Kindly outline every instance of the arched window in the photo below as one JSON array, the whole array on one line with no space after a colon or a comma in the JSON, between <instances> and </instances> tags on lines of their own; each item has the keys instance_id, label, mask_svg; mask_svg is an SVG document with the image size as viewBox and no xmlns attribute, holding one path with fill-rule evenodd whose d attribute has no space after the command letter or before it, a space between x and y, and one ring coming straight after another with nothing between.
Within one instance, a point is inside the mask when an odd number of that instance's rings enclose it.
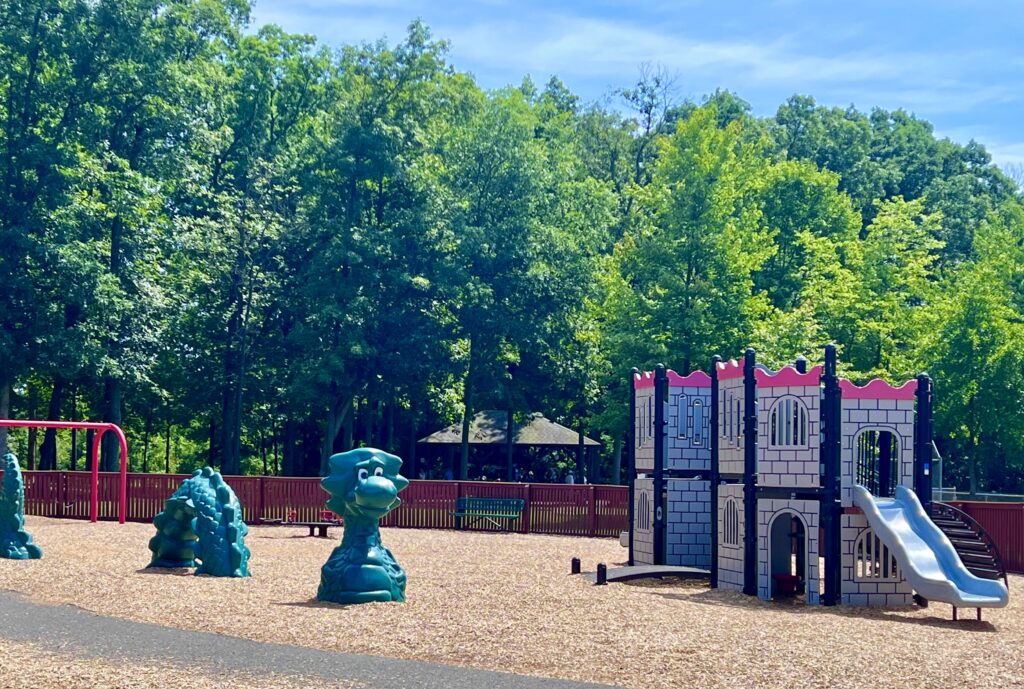
<instances>
[{"instance_id":1,"label":"arched window","mask_svg":"<svg viewBox=\"0 0 1024 689\"><path fill-rule=\"evenodd\" d=\"M856 466L856 482L869 490L873 495L881 497L890 497L894 495L899 476L899 442L895 434L887 430L868 429L861 432L855 440Z\"/></svg>"},{"instance_id":2,"label":"arched window","mask_svg":"<svg viewBox=\"0 0 1024 689\"><path fill-rule=\"evenodd\" d=\"M731 407L731 395L723 395L721 399L720 418L721 424L720 437L729 437L730 421L729 411Z\"/></svg>"},{"instance_id":3,"label":"arched window","mask_svg":"<svg viewBox=\"0 0 1024 689\"><path fill-rule=\"evenodd\" d=\"M773 447L796 447L803 448L808 446L808 417L807 410L802 401L794 397L784 397L777 401L770 414L769 435L769 445Z\"/></svg>"},{"instance_id":4,"label":"arched window","mask_svg":"<svg viewBox=\"0 0 1024 689\"><path fill-rule=\"evenodd\" d=\"M685 394L680 394L677 399L677 431L678 437L683 438L687 437L688 433L688 398Z\"/></svg>"},{"instance_id":5,"label":"arched window","mask_svg":"<svg viewBox=\"0 0 1024 689\"><path fill-rule=\"evenodd\" d=\"M691 401L692 433L692 445L697 446L703 446L704 442L705 411L702 399L697 398Z\"/></svg>"},{"instance_id":6,"label":"arched window","mask_svg":"<svg viewBox=\"0 0 1024 689\"><path fill-rule=\"evenodd\" d=\"M735 403L734 432L733 437L734 441L738 440L742 435L741 428L741 401L736 398Z\"/></svg>"},{"instance_id":7,"label":"arched window","mask_svg":"<svg viewBox=\"0 0 1024 689\"><path fill-rule=\"evenodd\" d=\"M865 529L856 539L854 547L854 580L860 582L900 582L902 578L896 559L871 529Z\"/></svg>"},{"instance_id":8,"label":"arched window","mask_svg":"<svg viewBox=\"0 0 1024 689\"><path fill-rule=\"evenodd\" d=\"M639 530L646 531L651 529L651 501L647 491L641 491L638 497L636 509L637 513L636 517L637 521L636 528Z\"/></svg>"},{"instance_id":9,"label":"arched window","mask_svg":"<svg viewBox=\"0 0 1024 689\"><path fill-rule=\"evenodd\" d=\"M732 498L728 498L725 503L723 518L723 544L729 546L739 546L739 521L738 510L736 504L736 500Z\"/></svg>"}]
</instances>

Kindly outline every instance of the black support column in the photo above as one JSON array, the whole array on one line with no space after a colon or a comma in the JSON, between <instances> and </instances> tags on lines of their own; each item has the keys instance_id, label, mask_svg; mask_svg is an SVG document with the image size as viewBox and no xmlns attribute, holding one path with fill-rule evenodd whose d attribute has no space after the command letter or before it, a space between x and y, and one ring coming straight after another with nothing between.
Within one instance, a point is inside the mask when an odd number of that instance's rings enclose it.
<instances>
[{"instance_id":1,"label":"black support column","mask_svg":"<svg viewBox=\"0 0 1024 689\"><path fill-rule=\"evenodd\" d=\"M719 393L718 370L721 357L716 355L712 358L711 367L711 398L710 421L710 523L711 551L710 584L711 588L718 588L718 530L719 522L718 495L720 478L718 450L719 446Z\"/></svg>"},{"instance_id":2,"label":"black support column","mask_svg":"<svg viewBox=\"0 0 1024 689\"><path fill-rule=\"evenodd\" d=\"M747 595L757 595L757 544L758 540L757 527L757 481L758 419L756 377L755 371L756 359L755 351L751 348L747 348L744 358L744 503L744 582L743 593Z\"/></svg>"},{"instance_id":3,"label":"black support column","mask_svg":"<svg viewBox=\"0 0 1024 689\"><path fill-rule=\"evenodd\" d=\"M627 566L634 566L635 487L636 477L636 452L637 436L636 401L636 381L640 371L636 368L632 368L629 379L629 414L630 424L626 436L628 444L627 450L628 476L628 557Z\"/></svg>"},{"instance_id":4,"label":"black support column","mask_svg":"<svg viewBox=\"0 0 1024 689\"><path fill-rule=\"evenodd\" d=\"M841 596L841 516L842 509L840 484L841 416L841 390L837 373L837 354L835 345L830 344L825 347L825 360L823 380L824 386L821 410L821 441L820 453L822 492L820 508L824 542L821 547L825 560L823 605L833 606L839 603Z\"/></svg>"},{"instance_id":5,"label":"black support column","mask_svg":"<svg viewBox=\"0 0 1024 689\"><path fill-rule=\"evenodd\" d=\"M932 477L931 466L932 444L932 381L927 374L923 373L917 376L914 461L914 490L923 507L926 514L931 514L932 492Z\"/></svg>"},{"instance_id":6,"label":"black support column","mask_svg":"<svg viewBox=\"0 0 1024 689\"><path fill-rule=\"evenodd\" d=\"M664 364L658 364L655 369L653 397L654 415L654 454L653 487L654 519L653 523L654 553L654 565L666 565L666 516L664 507L665 477L664 473L666 429L665 414L665 402L667 391L667 372Z\"/></svg>"}]
</instances>

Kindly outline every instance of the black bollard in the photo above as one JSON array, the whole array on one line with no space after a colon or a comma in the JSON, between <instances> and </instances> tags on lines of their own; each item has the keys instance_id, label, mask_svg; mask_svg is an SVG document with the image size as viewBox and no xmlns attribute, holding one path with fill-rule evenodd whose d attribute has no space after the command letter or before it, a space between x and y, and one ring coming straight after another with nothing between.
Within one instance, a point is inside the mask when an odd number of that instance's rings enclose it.
<instances>
[{"instance_id":1,"label":"black bollard","mask_svg":"<svg viewBox=\"0 0 1024 689\"><path fill-rule=\"evenodd\" d=\"M600 563L597 565L596 580L595 585L605 585L607 582L607 568L604 563Z\"/></svg>"},{"instance_id":2,"label":"black bollard","mask_svg":"<svg viewBox=\"0 0 1024 689\"><path fill-rule=\"evenodd\" d=\"M571 561L571 574L581 574L581 561L579 557L574 557Z\"/></svg>"}]
</instances>

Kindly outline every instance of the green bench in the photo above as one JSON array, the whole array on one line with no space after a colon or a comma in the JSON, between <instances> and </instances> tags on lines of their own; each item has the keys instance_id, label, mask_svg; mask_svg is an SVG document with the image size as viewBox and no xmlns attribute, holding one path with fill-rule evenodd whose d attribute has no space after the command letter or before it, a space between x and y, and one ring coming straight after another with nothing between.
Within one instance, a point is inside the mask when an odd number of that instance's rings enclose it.
<instances>
[{"instance_id":1,"label":"green bench","mask_svg":"<svg viewBox=\"0 0 1024 689\"><path fill-rule=\"evenodd\" d=\"M509 498L469 497L458 497L456 503L456 510L452 513L456 519L456 529L463 529L481 521L486 521L499 528L511 529L513 521L520 517L525 507L525 500Z\"/></svg>"}]
</instances>

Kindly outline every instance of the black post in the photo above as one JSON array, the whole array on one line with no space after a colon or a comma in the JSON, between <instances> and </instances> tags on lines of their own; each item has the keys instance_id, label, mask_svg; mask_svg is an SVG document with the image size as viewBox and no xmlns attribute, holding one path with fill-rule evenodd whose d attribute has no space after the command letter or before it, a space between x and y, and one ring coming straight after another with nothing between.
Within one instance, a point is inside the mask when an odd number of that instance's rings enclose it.
<instances>
[{"instance_id":1,"label":"black post","mask_svg":"<svg viewBox=\"0 0 1024 689\"><path fill-rule=\"evenodd\" d=\"M718 450L719 446L719 393L718 368L722 358L716 354L712 359L711 366L711 399L710 422L710 476L711 546L710 588L718 588L718 526L719 520L718 495L720 478Z\"/></svg>"},{"instance_id":2,"label":"black post","mask_svg":"<svg viewBox=\"0 0 1024 689\"><path fill-rule=\"evenodd\" d=\"M877 433L878 451L878 490L877 495L880 497L892 497L892 491L890 487L892 482L892 434L887 431L882 431Z\"/></svg>"},{"instance_id":3,"label":"black post","mask_svg":"<svg viewBox=\"0 0 1024 689\"><path fill-rule=\"evenodd\" d=\"M638 368L633 368L630 373L629 384L629 400L630 408L629 412L630 424L627 434L628 492L628 566L634 566L634 524L636 464L636 395L635 388L636 378L639 374Z\"/></svg>"},{"instance_id":4,"label":"black post","mask_svg":"<svg viewBox=\"0 0 1024 689\"><path fill-rule=\"evenodd\" d=\"M932 495L931 460L932 426L932 383L930 378L925 372L917 376L917 403L915 433L914 464L914 490L923 507L926 514L931 514Z\"/></svg>"},{"instance_id":5,"label":"black post","mask_svg":"<svg viewBox=\"0 0 1024 689\"><path fill-rule=\"evenodd\" d=\"M573 557L571 560L571 575L581 574L581 560L577 557Z\"/></svg>"},{"instance_id":6,"label":"black post","mask_svg":"<svg viewBox=\"0 0 1024 689\"><path fill-rule=\"evenodd\" d=\"M515 472L514 453L514 445L513 410L510 403L507 409L506 428L506 467L507 473L506 480L512 482L516 480Z\"/></svg>"},{"instance_id":7,"label":"black post","mask_svg":"<svg viewBox=\"0 0 1024 689\"><path fill-rule=\"evenodd\" d=\"M823 605L833 606L839 603L841 595L841 506L839 484L840 475L841 425L841 391L837 374L837 354L835 345L830 344L825 347L825 362L823 379L824 393L821 412L822 444L820 449L822 486L821 511L821 521L824 534L823 552L825 559Z\"/></svg>"},{"instance_id":8,"label":"black post","mask_svg":"<svg viewBox=\"0 0 1024 689\"><path fill-rule=\"evenodd\" d=\"M755 372L756 354L752 348L747 348L744 358L744 502L744 582L743 593L747 595L757 595L757 499L756 494L758 478L757 474L758 424L756 378Z\"/></svg>"},{"instance_id":9,"label":"black post","mask_svg":"<svg viewBox=\"0 0 1024 689\"><path fill-rule=\"evenodd\" d=\"M598 563L596 572L596 576L595 585L607 585L607 566L603 563Z\"/></svg>"},{"instance_id":10,"label":"black post","mask_svg":"<svg viewBox=\"0 0 1024 689\"><path fill-rule=\"evenodd\" d=\"M808 361L802 354L796 358L794 365L797 372L802 374L806 374Z\"/></svg>"},{"instance_id":11,"label":"black post","mask_svg":"<svg viewBox=\"0 0 1024 689\"><path fill-rule=\"evenodd\" d=\"M666 367L662 364L658 364L655 369L654 402L654 459L653 482L654 518L653 525L654 551L654 565L666 565L666 525L664 509L665 476L664 478L666 426L664 415L668 381Z\"/></svg>"}]
</instances>

